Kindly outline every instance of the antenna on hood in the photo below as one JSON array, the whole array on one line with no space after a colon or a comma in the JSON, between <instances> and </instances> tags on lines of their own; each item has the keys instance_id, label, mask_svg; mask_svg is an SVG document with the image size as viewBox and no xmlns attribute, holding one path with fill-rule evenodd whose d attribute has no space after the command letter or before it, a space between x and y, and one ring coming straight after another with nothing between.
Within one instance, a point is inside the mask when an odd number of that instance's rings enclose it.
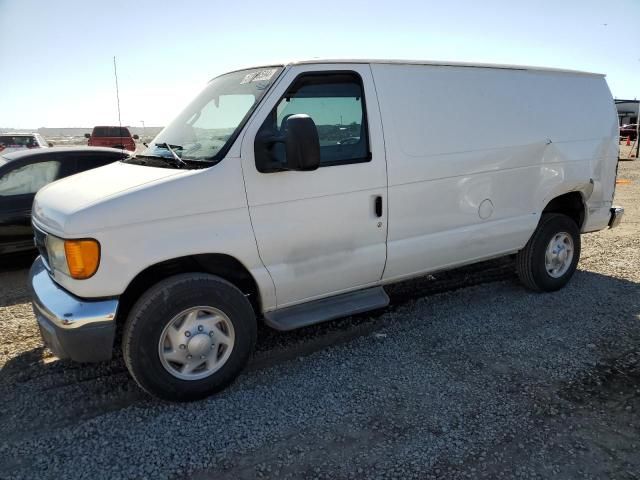
<instances>
[{"instance_id":1,"label":"antenna on hood","mask_svg":"<svg viewBox=\"0 0 640 480\"><path fill-rule=\"evenodd\" d=\"M121 115L119 99L119 92L117 72L116 56L113 57L113 62L115 82L116 91L117 107L118 114L119 132L118 136L120 137L121 143L125 143L122 140L122 134ZM120 146L124 155L124 144Z\"/></svg>"}]
</instances>

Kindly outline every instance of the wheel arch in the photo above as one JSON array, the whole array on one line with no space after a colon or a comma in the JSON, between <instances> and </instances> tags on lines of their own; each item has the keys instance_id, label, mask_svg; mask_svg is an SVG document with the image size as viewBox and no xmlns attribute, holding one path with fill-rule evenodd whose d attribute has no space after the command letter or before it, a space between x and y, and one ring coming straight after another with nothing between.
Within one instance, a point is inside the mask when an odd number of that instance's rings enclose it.
<instances>
[{"instance_id":1,"label":"wheel arch","mask_svg":"<svg viewBox=\"0 0 640 480\"><path fill-rule=\"evenodd\" d=\"M117 317L119 323L125 321L131 308L140 296L153 285L169 277L184 273L207 273L218 276L231 283L244 293L251 304L257 317L261 316L262 306L258 284L247 268L238 260L234 257L226 254L195 254L162 261L146 268L137 274L131 281L120 298Z\"/></svg>"},{"instance_id":2,"label":"wheel arch","mask_svg":"<svg viewBox=\"0 0 640 480\"><path fill-rule=\"evenodd\" d=\"M568 216L576 222L579 230L581 230L586 217L586 202L583 193L579 191L570 191L556 196L547 202L547 203L540 214L551 213L560 213Z\"/></svg>"}]
</instances>

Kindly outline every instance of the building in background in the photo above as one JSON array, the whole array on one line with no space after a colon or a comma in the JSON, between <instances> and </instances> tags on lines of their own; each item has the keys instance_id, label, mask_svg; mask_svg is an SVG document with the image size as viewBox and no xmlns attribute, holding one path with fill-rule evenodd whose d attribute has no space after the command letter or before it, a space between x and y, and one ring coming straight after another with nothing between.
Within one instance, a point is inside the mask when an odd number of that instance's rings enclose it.
<instances>
[{"instance_id":1,"label":"building in background","mask_svg":"<svg viewBox=\"0 0 640 480\"><path fill-rule=\"evenodd\" d=\"M640 101L636 100L630 100L616 99L615 102L618 113L619 121L619 125L623 125L634 124L638 123L639 109L640 105Z\"/></svg>"}]
</instances>

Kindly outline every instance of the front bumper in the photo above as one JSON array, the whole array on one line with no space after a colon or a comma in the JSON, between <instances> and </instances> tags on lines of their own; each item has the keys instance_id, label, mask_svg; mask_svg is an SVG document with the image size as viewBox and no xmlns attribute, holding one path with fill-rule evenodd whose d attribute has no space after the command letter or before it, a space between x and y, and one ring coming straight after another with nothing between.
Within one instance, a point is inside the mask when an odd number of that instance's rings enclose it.
<instances>
[{"instance_id":1,"label":"front bumper","mask_svg":"<svg viewBox=\"0 0 640 480\"><path fill-rule=\"evenodd\" d=\"M611 229L619 225L621 221L624 214L624 208L620 207L612 207L610 210L610 219L608 225Z\"/></svg>"},{"instance_id":2,"label":"front bumper","mask_svg":"<svg viewBox=\"0 0 640 480\"><path fill-rule=\"evenodd\" d=\"M111 359L116 327L115 318L118 306L118 299L111 299L94 301L78 298L60 287L52 280L44 265L42 258L38 257L31 268L30 272L29 285L31 289L33 308L44 343L58 358L67 358L80 362L93 362Z\"/></svg>"}]
</instances>

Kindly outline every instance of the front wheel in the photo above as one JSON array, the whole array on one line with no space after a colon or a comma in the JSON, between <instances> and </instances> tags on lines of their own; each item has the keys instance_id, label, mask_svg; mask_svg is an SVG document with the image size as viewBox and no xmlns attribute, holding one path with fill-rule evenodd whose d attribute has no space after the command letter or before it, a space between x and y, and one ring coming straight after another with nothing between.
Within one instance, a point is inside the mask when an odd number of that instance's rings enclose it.
<instances>
[{"instance_id":1,"label":"front wheel","mask_svg":"<svg viewBox=\"0 0 640 480\"><path fill-rule=\"evenodd\" d=\"M128 317L123 334L123 352L125 362L132 376L141 387L153 396L172 401L189 401L202 398L222 389L234 380L247 362L255 344L257 327L254 311L243 293L230 283L216 276L205 274L182 274L164 280L150 288L134 305Z\"/></svg>"},{"instance_id":2,"label":"front wheel","mask_svg":"<svg viewBox=\"0 0 640 480\"><path fill-rule=\"evenodd\" d=\"M551 213L543 214L536 229L524 248L516 255L516 266L519 278L525 286L535 291L543 291L548 292L557 290L565 286L575 272L580 255L581 246L579 229L574 220L564 214Z\"/></svg>"}]
</instances>

